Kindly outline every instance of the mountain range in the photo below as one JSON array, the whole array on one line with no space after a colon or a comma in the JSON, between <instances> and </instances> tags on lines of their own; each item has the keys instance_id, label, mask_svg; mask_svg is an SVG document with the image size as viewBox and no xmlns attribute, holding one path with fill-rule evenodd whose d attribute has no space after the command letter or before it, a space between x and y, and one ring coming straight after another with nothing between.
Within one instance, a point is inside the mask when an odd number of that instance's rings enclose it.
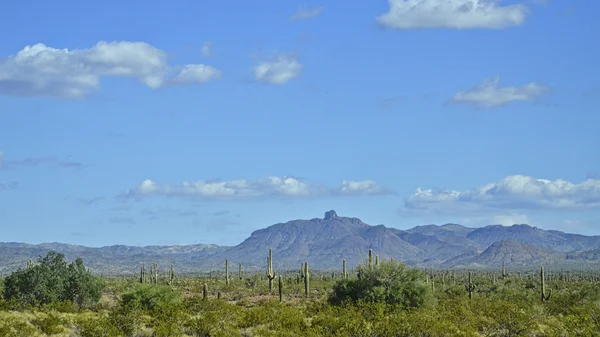
<instances>
[{"instance_id":1,"label":"mountain range","mask_svg":"<svg viewBox=\"0 0 600 337\"><path fill-rule=\"evenodd\" d=\"M242 263L244 270L259 270L265 267L268 250L273 249L273 265L275 269L286 270L298 269L303 261L310 261L311 268L326 270L341 269L343 259L347 260L349 268L365 261L370 248L382 259L394 259L422 268L497 268L504 262L508 268L529 268L542 264L549 268L594 268L600 266L600 236L588 236L552 230L545 230L522 224L510 226L493 225L477 228L471 228L456 224L418 226L407 230L402 230L381 225L371 226L357 218L339 217L334 210L325 213L325 217L306 220L293 220L254 231L246 240L235 246L221 246L209 244L202 244L171 246L146 246L142 247L118 245L97 248L57 243L46 243L35 245L20 243L0 243L0 274L6 274L26 265L26 261L43 255L52 250L62 253L70 260L80 256L93 272L109 274L135 274L142 264L158 263L164 271L172 263L180 273L204 272L223 269L226 257L233 266Z\"/></svg>"}]
</instances>

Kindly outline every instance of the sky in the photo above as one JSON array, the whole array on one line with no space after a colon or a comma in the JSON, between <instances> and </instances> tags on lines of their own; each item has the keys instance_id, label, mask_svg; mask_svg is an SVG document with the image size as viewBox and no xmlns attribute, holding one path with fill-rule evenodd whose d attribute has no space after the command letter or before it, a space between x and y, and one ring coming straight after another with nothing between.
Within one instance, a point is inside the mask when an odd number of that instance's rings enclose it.
<instances>
[{"instance_id":1,"label":"sky","mask_svg":"<svg viewBox=\"0 0 600 337\"><path fill-rule=\"evenodd\" d=\"M238 244L255 230L288 220L318 218L332 208L341 216L358 217L365 222L404 229L418 225L456 223L471 226L526 224L539 227L600 236L600 44L593 42L600 32L599 2L588 0L388 0L357 1L313 0L306 2L272 0L231 2L215 1L37 1L5 0L0 15L0 242L60 242L93 246L113 245Z\"/></svg>"}]
</instances>

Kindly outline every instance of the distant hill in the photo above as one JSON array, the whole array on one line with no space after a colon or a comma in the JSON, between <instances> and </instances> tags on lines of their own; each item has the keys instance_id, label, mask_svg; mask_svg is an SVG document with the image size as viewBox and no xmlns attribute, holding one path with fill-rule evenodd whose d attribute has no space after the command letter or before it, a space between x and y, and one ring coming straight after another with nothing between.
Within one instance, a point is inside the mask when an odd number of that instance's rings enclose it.
<instances>
[{"instance_id":1,"label":"distant hill","mask_svg":"<svg viewBox=\"0 0 600 337\"><path fill-rule=\"evenodd\" d=\"M566 254L549 250L539 247L519 243L514 241L505 240L501 240L495 242L481 253L471 257L466 257L462 259L456 259L450 263L452 267L474 268L489 267L499 267L504 263L512 268L519 268L528 267L532 265L547 265L564 264L566 258Z\"/></svg>"},{"instance_id":2,"label":"distant hill","mask_svg":"<svg viewBox=\"0 0 600 337\"><path fill-rule=\"evenodd\" d=\"M276 269L298 269L302 261L310 261L311 267L318 269L341 269L342 260L346 258L349 268L365 261L370 248L382 259L393 258L414 266L440 268L481 268L498 267L504 260L508 267L519 268L544 264L548 267L586 266L600 264L600 236L587 236L556 231L548 231L526 225L501 226L495 225L478 228L470 228L455 224L418 226L407 230L402 230L381 225L371 226L356 218L338 216L335 211L327 211L324 217L307 220L294 220L269 226L255 231L245 240L236 246L230 247L205 244L170 246L151 246L139 247L118 245L96 248L56 243L33 245L21 243L0 243L0 274L5 274L25 265L27 260L42 256L51 250L62 252L69 260L80 256L93 272L111 274L136 273L142 264L158 263L165 271L172 263L178 271L184 273L223 269L226 256L232 264L242 263L245 270L264 269L269 248L273 249L273 264Z\"/></svg>"}]
</instances>

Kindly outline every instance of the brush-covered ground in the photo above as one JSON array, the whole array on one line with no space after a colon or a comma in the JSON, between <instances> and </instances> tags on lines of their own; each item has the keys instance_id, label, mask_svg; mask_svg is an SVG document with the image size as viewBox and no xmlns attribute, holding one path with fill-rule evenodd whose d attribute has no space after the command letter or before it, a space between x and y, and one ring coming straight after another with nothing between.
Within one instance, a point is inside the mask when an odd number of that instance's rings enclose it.
<instances>
[{"instance_id":1,"label":"brush-covered ground","mask_svg":"<svg viewBox=\"0 0 600 337\"><path fill-rule=\"evenodd\" d=\"M543 302L539 272L523 276L511 275L504 277L479 272L471 278L476 286L471 299L465 288L468 278L467 273L437 272L434 277L392 262L362 269L361 280L355 274L345 280L330 273L311 272L309 295L305 297L305 285L299 271L284 273L282 277L282 297L280 301L277 277L270 292L266 274L232 275L228 286L223 276L208 278L175 276L171 286L167 276L159 277L157 284L140 284L139 278L96 279L101 290L98 300L82 301L83 293L91 291L71 286L80 276L75 276L63 286L72 290L73 300L65 300L65 294L41 302L5 289L15 289L14 279L5 278L0 301L0 336L81 336L85 337L108 336L383 336L600 336L600 284L592 279L571 279L555 276L546 281L546 296L552 291L550 298ZM37 284L28 284L22 289L31 289L38 296L47 296ZM22 282L43 282L33 277L21 277ZM202 296L205 283L208 297Z\"/></svg>"}]
</instances>

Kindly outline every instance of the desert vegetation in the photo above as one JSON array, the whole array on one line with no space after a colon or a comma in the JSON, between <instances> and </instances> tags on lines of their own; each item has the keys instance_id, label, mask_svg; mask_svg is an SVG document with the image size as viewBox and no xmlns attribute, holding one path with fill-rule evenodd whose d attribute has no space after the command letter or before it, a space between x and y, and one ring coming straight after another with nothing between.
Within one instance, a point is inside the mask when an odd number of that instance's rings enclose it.
<instances>
[{"instance_id":1,"label":"desert vegetation","mask_svg":"<svg viewBox=\"0 0 600 337\"><path fill-rule=\"evenodd\" d=\"M142 265L135 276L104 276L90 274L81 259L68 263L61 254L53 252L26 265L2 280L0 307L0 336L353 336L595 336L600 335L600 287L597 271L545 271L541 265L530 271L510 272L510 266L488 271L446 270L418 270L393 260L381 260L371 251L363 264L351 267L340 261L340 269L332 271L311 270L308 261L296 270L278 271L273 268L274 252L270 251L263 272L244 272L243 266L228 260L224 261L222 270L194 276L177 274L177 266Z\"/></svg>"}]
</instances>

